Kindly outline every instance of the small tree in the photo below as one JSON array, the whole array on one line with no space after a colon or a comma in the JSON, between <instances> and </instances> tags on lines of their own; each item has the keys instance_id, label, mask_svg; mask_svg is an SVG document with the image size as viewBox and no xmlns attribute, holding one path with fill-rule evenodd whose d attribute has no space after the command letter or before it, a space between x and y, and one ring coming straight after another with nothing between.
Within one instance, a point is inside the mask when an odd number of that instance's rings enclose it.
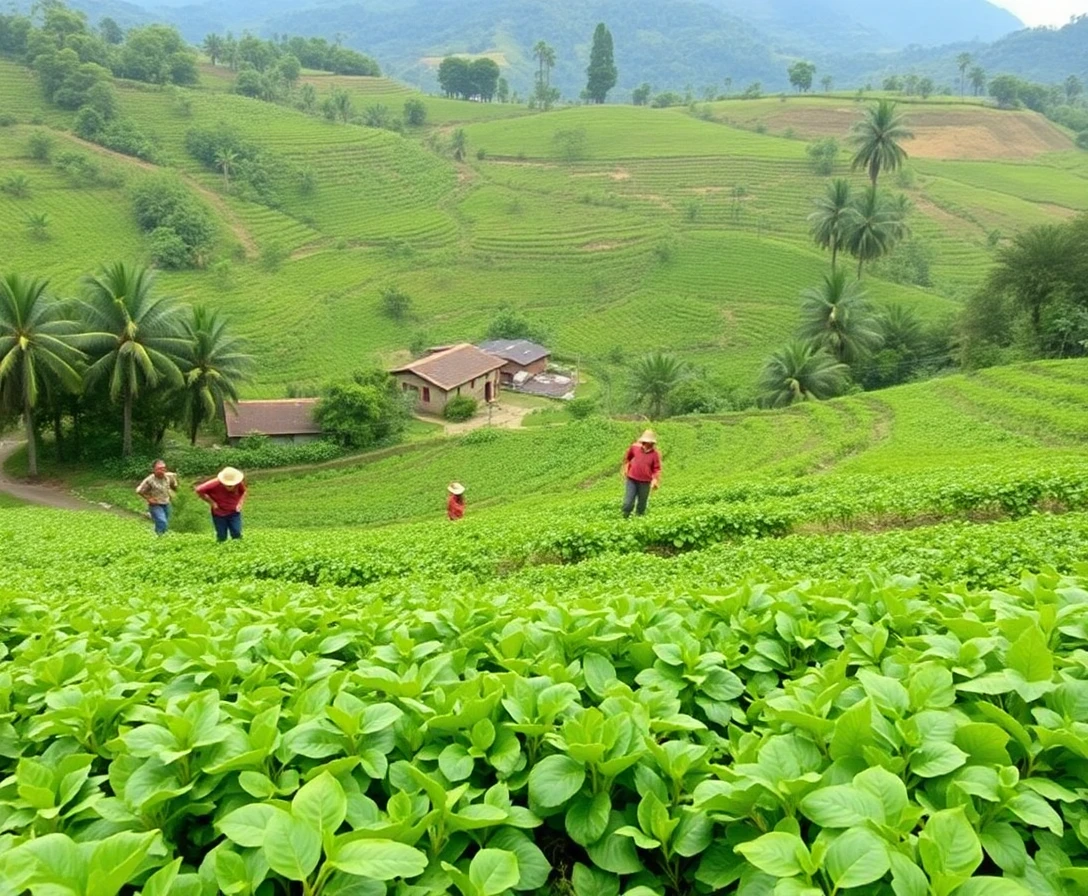
<instances>
[{"instance_id":1,"label":"small tree","mask_svg":"<svg viewBox=\"0 0 1088 896\"><path fill-rule=\"evenodd\" d=\"M807 146L806 151L814 172L822 176L827 176L833 173L835 164L839 153L839 142L830 136L811 143Z\"/></svg>"},{"instance_id":2,"label":"small tree","mask_svg":"<svg viewBox=\"0 0 1088 896\"><path fill-rule=\"evenodd\" d=\"M810 399L823 400L841 394L849 383L849 369L811 342L795 340L774 353L764 366L759 379L758 391L760 404L765 407L779 408Z\"/></svg>"},{"instance_id":3,"label":"small tree","mask_svg":"<svg viewBox=\"0 0 1088 896\"><path fill-rule=\"evenodd\" d=\"M640 358L632 365L631 372L632 389L636 402L645 406L648 414L653 419L658 419L668 415L671 392L687 377L687 367L679 358L668 352L656 350Z\"/></svg>"},{"instance_id":4,"label":"small tree","mask_svg":"<svg viewBox=\"0 0 1088 896\"><path fill-rule=\"evenodd\" d=\"M426 118L426 107L422 100L415 98L410 98L405 101L403 111L404 121L408 126L418 127L424 125Z\"/></svg>"},{"instance_id":5,"label":"small tree","mask_svg":"<svg viewBox=\"0 0 1088 896\"><path fill-rule=\"evenodd\" d=\"M825 75L821 80L821 85L824 93L830 93L832 89L833 83L833 78L829 75Z\"/></svg>"},{"instance_id":6,"label":"small tree","mask_svg":"<svg viewBox=\"0 0 1088 896\"><path fill-rule=\"evenodd\" d=\"M467 150L467 135L463 128L457 128L452 134L450 140L450 151L452 156L458 161L463 161Z\"/></svg>"},{"instance_id":7,"label":"small tree","mask_svg":"<svg viewBox=\"0 0 1088 896\"><path fill-rule=\"evenodd\" d=\"M637 106L643 106L648 105L652 91L652 87L648 82L643 82L640 86L632 91L632 103Z\"/></svg>"},{"instance_id":8,"label":"small tree","mask_svg":"<svg viewBox=\"0 0 1088 896\"><path fill-rule=\"evenodd\" d=\"M986 84L986 72L981 66L974 66L969 73L969 79L972 86L974 95L978 96L984 91Z\"/></svg>"},{"instance_id":9,"label":"small tree","mask_svg":"<svg viewBox=\"0 0 1088 896\"><path fill-rule=\"evenodd\" d=\"M811 88L814 75L816 71L816 67L813 63L805 61L799 61L788 67L788 76L790 82L798 92L807 93Z\"/></svg>"},{"instance_id":10,"label":"small tree","mask_svg":"<svg viewBox=\"0 0 1088 896\"><path fill-rule=\"evenodd\" d=\"M411 315L412 307L412 298L395 286L387 286L382 289L380 295L380 303L382 314L396 321L402 321Z\"/></svg>"},{"instance_id":11,"label":"small tree","mask_svg":"<svg viewBox=\"0 0 1088 896\"><path fill-rule=\"evenodd\" d=\"M380 369L355 372L350 381L332 383L324 387L313 415L324 432L343 447L361 449L391 438L401 433L411 412L393 377Z\"/></svg>"}]
</instances>

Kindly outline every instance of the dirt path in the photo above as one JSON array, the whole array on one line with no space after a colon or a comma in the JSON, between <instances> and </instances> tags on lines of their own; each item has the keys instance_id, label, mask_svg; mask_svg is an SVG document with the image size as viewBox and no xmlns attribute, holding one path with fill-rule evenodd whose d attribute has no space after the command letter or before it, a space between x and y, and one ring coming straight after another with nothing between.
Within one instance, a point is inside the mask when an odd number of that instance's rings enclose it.
<instances>
[{"instance_id":1,"label":"dirt path","mask_svg":"<svg viewBox=\"0 0 1088 896\"><path fill-rule=\"evenodd\" d=\"M214 208L220 219L226 222L232 234L243 246L247 259L257 258L260 250L255 240L220 194L199 183L196 179L176 168L165 169L152 163L114 151L76 136L70 133L61 131L63 137L99 155L148 171L161 172L165 170L173 171L192 189Z\"/></svg>"},{"instance_id":2,"label":"dirt path","mask_svg":"<svg viewBox=\"0 0 1088 896\"><path fill-rule=\"evenodd\" d=\"M20 441L0 440L0 492L22 501L41 506L57 509L85 511L90 510L105 510L127 517L131 517L130 513L111 505L97 504L82 499L62 489L48 485L15 479L4 473L3 466L7 459L24 443Z\"/></svg>"}]
</instances>

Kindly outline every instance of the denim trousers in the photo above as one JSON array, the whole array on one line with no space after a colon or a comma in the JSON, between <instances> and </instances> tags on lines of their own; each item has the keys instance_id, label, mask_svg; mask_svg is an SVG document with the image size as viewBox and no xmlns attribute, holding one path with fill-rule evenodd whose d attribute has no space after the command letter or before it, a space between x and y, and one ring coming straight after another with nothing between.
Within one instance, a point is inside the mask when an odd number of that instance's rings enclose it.
<instances>
[{"instance_id":1,"label":"denim trousers","mask_svg":"<svg viewBox=\"0 0 1088 896\"><path fill-rule=\"evenodd\" d=\"M242 539L242 517L241 512L237 511L233 513L225 516L212 515L212 519L216 534L217 541L222 542L226 541L229 533L230 538L235 539Z\"/></svg>"},{"instance_id":2,"label":"denim trousers","mask_svg":"<svg viewBox=\"0 0 1088 896\"><path fill-rule=\"evenodd\" d=\"M651 482L643 482L626 478L625 493L623 504L623 517L628 518L634 508L638 516L645 515L651 487Z\"/></svg>"},{"instance_id":3,"label":"denim trousers","mask_svg":"<svg viewBox=\"0 0 1088 896\"><path fill-rule=\"evenodd\" d=\"M171 515L171 504L150 504L148 507L149 514L154 524L154 530L157 535L162 535L167 531Z\"/></svg>"}]
</instances>

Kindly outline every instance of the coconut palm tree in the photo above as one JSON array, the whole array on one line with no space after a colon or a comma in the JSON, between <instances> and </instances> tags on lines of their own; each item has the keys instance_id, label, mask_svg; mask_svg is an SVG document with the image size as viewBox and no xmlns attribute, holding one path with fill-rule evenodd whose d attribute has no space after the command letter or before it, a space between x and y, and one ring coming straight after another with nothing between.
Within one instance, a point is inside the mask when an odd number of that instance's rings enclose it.
<instances>
[{"instance_id":1,"label":"coconut palm tree","mask_svg":"<svg viewBox=\"0 0 1088 896\"><path fill-rule=\"evenodd\" d=\"M532 51L533 55L538 61L539 65L538 76L538 81L546 87L550 87L550 69L555 66L556 58L555 50L543 40L539 40L534 46Z\"/></svg>"},{"instance_id":2,"label":"coconut palm tree","mask_svg":"<svg viewBox=\"0 0 1088 896\"><path fill-rule=\"evenodd\" d=\"M233 405L238 399L238 387L251 373L254 359L244 351L244 341L229 332L225 319L216 311L203 306L195 306L183 321L184 334L189 346L182 360L184 383L181 399L182 415L188 429L191 444L195 444L198 431L201 425L222 415L225 404Z\"/></svg>"},{"instance_id":3,"label":"coconut palm tree","mask_svg":"<svg viewBox=\"0 0 1088 896\"><path fill-rule=\"evenodd\" d=\"M971 65L972 61L972 57L970 53L964 52L957 55L957 64L960 72L961 84L961 97L965 94L966 75L967 70Z\"/></svg>"},{"instance_id":4,"label":"coconut palm tree","mask_svg":"<svg viewBox=\"0 0 1088 896\"><path fill-rule=\"evenodd\" d=\"M821 347L840 363L852 364L868 356L882 344L882 334L879 322L870 309L865 292L858 281L850 279L845 271L840 269L825 276L821 285L802 290L802 320L798 334Z\"/></svg>"},{"instance_id":5,"label":"coconut palm tree","mask_svg":"<svg viewBox=\"0 0 1088 896\"><path fill-rule=\"evenodd\" d=\"M849 381L849 369L811 341L794 340L774 353L766 363L761 373L758 386L760 404L765 407L777 408L786 407L799 401L830 398L842 393Z\"/></svg>"},{"instance_id":6,"label":"coconut palm tree","mask_svg":"<svg viewBox=\"0 0 1088 896\"><path fill-rule=\"evenodd\" d=\"M980 65L972 67L968 77L972 85L975 97L984 91L986 84L986 72Z\"/></svg>"},{"instance_id":7,"label":"coconut palm tree","mask_svg":"<svg viewBox=\"0 0 1088 896\"><path fill-rule=\"evenodd\" d=\"M75 392L81 385L80 368L85 357L79 346L84 339L80 325L64 314L61 304L47 295L45 280L25 279L13 272L0 279L0 410L22 417L27 441L28 471L31 476L37 476L37 450L35 426L35 411L43 394L51 383Z\"/></svg>"},{"instance_id":8,"label":"coconut palm tree","mask_svg":"<svg viewBox=\"0 0 1088 896\"><path fill-rule=\"evenodd\" d=\"M82 304L94 341L91 364L86 373L88 386L107 379L111 399L121 402L123 410L122 439L122 457L130 457L132 452L132 412L134 400L142 391L164 384L180 388L184 382L179 364L188 348L178 307L171 299L157 294L154 289L154 272L149 268L116 262L86 280L86 299Z\"/></svg>"},{"instance_id":9,"label":"coconut palm tree","mask_svg":"<svg viewBox=\"0 0 1088 896\"><path fill-rule=\"evenodd\" d=\"M877 259L890 252L907 231L907 227L902 217L902 207L899 202L890 200L873 186L869 186L855 202L848 223L844 245L852 255L858 259L857 278L861 278L863 263Z\"/></svg>"},{"instance_id":10,"label":"coconut palm tree","mask_svg":"<svg viewBox=\"0 0 1088 896\"><path fill-rule=\"evenodd\" d=\"M218 150L215 155L215 164L220 170L224 177L224 185L229 188L230 176L234 169L239 156L236 151L228 147L225 147Z\"/></svg>"},{"instance_id":11,"label":"coconut palm tree","mask_svg":"<svg viewBox=\"0 0 1088 896\"><path fill-rule=\"evenodd\" d=\"M831 251L833 271L835 267L838 251L842 246L853 215L851 189L849 182L844 178L836 178L828 183L826 194L813 201L816 210L808 216L810 231L816 244Z\"/></svg>"},{"instance_id":12,"label":"coconut palm tree","mask_svg":"<svg viewBox=\"0 0 1088 896\"><path fill-rule=\"evenodd\" d=\"M904 140L912 138L914 134L907 129L904 116L897 112L895 102L882 98L875 106L871 106L862 120L856 123L852 131L851 141L857 149L852 164L852 169L865 168L874 188L881 170L897 170L907 158L907 154L900 144Z\"/></svg>"},{"instance_id":13,"label":"coconut palm tree","mask_svg":"<svg viewBox=\"0 0 1088 896\"><path fill-rule=\"evenodd\" d=\"M655 350L636 361L631 370L633 391L636 401L641 404L645 402L650 418L655 419L667 416L669 397L672 391L687 375L686 365L674 355L660 350Z\"/></svg>"}]
</instances>

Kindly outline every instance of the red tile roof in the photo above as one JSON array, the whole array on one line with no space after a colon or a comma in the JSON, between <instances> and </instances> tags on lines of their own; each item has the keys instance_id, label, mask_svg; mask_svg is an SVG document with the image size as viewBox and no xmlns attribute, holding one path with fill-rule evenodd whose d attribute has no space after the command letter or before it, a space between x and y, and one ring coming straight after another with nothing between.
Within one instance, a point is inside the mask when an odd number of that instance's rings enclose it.
<instances>
[{"instance_id":1,"label":"red tile roof","mask_svg":"<svg viewBox=\"0 0 1088 896\"><path fill-rule=\"evenodd\" d=\"M225 413L228 438L242 437L255 432L271 436L320 434L321 430L313 418L313 411L318 400L314 398L239 401L235 409L227 407Z\"/></svg>"},{"instance_id":2,"label":"red tile roof","mask_svg":"<svg viewBox=\"0 0 1088 896\"><path fill-rule=\"evenodd\" d=\"M506 362L502 359L482 351L471 344L463 343L423 357L406 365L390 370L392 374L410 372L433 384L444 391L449 391L474 379L487 374L503 366Z\"/></svg>"}]
</instances>

